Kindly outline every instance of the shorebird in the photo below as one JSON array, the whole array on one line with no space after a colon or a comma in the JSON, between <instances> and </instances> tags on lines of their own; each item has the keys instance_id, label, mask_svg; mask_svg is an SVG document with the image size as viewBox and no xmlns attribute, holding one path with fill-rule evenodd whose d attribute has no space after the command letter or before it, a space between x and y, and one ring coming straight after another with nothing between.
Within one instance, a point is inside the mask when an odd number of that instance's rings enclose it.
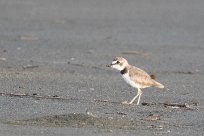
<instances>
[{"instance_id":1,"label":"shorebird","mask_svg":"<svg viewBox=\"0 0 204 136\"><path fill-rule=\"evenodd\" d=\"M125 81L131 86L135 88L137 88L137 95L129 102L125 101L121 103L126 104L132 104L138 97L137 104L138 106L139 104L142 93L141 89L145 88L150 87L165 88L163 87L165 86L160 83L151 78L152 77L143 70L134 66L130 65L126 59L122 57L116 57L109 66L108 64L107 67L110 67L120 71L120 73Z\"/></svg>"}]
</instances>

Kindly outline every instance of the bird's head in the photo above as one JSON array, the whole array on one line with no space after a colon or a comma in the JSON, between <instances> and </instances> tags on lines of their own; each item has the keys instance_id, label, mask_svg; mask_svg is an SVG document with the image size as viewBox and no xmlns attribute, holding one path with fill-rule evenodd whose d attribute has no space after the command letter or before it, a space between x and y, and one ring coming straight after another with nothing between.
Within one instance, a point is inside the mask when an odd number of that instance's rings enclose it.
<instances>
[{"instance_id":1,"label":"bird's head","mask_svg":"<svg viewBox=\"0 0 204 136\"><path fill-rule=\"evenodd\" d=\"M124 69L128 64L127 60L122 57L116 57L112 62L111 64L107 65L107 67L110 67L116 69L120 71Z\"/></svg>"}]
</instances>

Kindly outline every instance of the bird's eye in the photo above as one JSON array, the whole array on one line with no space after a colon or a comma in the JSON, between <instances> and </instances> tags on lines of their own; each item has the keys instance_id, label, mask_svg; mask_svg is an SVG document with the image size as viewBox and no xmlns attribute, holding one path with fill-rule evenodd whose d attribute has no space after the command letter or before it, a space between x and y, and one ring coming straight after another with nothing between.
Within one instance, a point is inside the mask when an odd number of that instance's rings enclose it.
<instances>
[{"instance_id":1,"label":"bird's eye","mask_svg":"<svg viewBox=\"0 0 204 136\"><path fill-rule=\"evenodd\" d=\"M114 60L112 61L112 65L119 64L121 62Z\"/></svg>"}]
</instances>

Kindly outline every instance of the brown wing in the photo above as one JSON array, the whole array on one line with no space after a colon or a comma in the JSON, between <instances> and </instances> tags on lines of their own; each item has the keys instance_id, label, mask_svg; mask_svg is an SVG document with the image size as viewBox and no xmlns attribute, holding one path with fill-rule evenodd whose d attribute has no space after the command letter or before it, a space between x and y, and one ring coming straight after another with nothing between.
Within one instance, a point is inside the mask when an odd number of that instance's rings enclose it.
<instances>
[{"instance_id":1,"label":"brown wing","mask_svg":"<svg viewBox=\"0 0 204 136\"><path fill-rule=\"evenodd\" d=\"M129 74L131 79L142 86L143 87L153 86L154 84L154 80L149 76L151 75L149 75L144 71L143 70L133 66L130 66L129 69L130 69Z\"/></svg>"}]
</instances>

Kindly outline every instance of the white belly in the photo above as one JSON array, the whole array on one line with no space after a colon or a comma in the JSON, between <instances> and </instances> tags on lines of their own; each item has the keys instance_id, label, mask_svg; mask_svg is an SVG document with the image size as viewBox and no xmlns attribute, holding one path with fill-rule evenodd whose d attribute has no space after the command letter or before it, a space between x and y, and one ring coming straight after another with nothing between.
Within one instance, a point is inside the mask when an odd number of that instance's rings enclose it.
<instances>
[{"instance_id":1,"label":"white belly","mask_svg":"<svg viewBox=\"0 0 204 136\"><path fill-rule=\"evenodd\" d=\"M137 88L141 88L141 86L140 85L136 83L131 80L128 73L124 74L122 76L125 81L130 85L133 87Z\"/></svg>"}]
</instances>

